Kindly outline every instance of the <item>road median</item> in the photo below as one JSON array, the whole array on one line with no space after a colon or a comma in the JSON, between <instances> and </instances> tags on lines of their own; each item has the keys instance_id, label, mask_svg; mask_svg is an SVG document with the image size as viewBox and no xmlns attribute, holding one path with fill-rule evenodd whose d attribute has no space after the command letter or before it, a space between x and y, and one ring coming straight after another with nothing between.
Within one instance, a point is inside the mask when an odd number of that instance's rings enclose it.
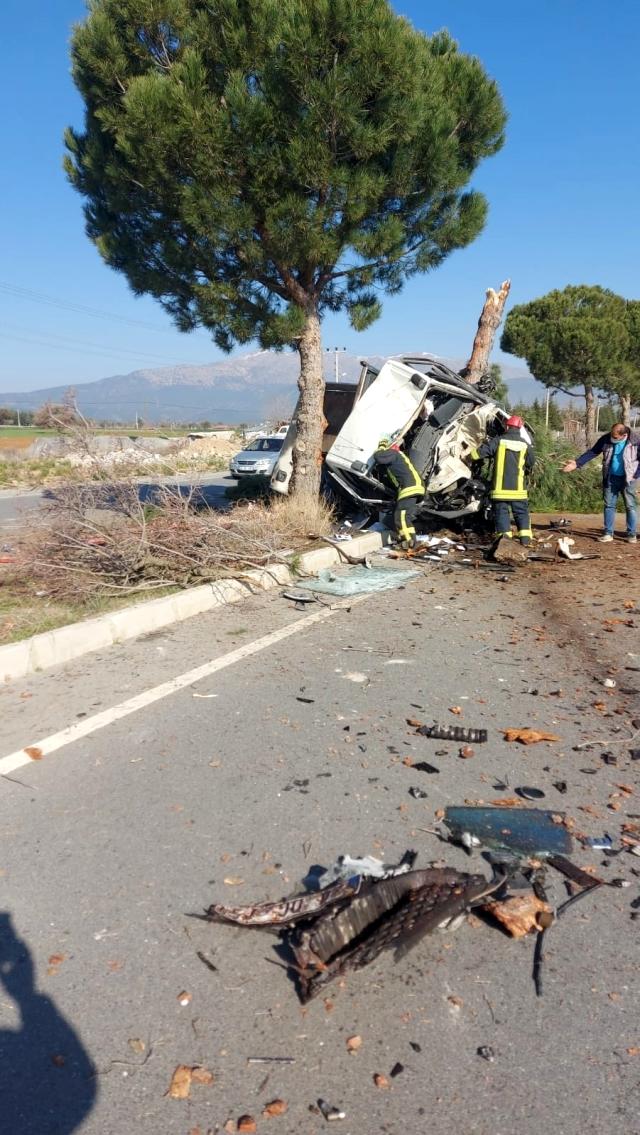
<instances>
[{"instance_id":1,"label":"road median","mask_svg":"<svg viewBox=\"0 0 640 1135\"><path fill-rule=\"evenodd\" d=\"M96 651L163 628L222 606L239 602L249 595L287 585L300 575L307 576L344 561L340 544L313 549L296 555L293 568L290 562L275 563L265 568L244 571L233 578L206 583L160 598L134 604L106 614L74 623L0 647L0 677L5 681L16 680ZM350 558L363 556L382 547L388 534L375 532L361 535L350 540L344 548Z\"/></svg>"}]
</instances>

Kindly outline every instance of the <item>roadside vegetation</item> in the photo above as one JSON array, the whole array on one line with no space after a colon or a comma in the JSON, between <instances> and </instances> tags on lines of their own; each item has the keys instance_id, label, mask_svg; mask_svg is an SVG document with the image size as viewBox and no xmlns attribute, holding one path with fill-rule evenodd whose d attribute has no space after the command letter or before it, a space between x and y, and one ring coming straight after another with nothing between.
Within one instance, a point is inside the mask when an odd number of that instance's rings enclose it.
<instances>
[{"instance_id":1,"label":"roadside vegetation","mask_svg":"<svg viewBox=\"0 0 640 1135\"><path fill-rule=\"evenodd\" d=\"M191 499L165 489L154 506L140 503L135 486L125 482L109 487L108 502L97 486L92 492L85 486L67 484L17 544L0 580L0 642L8 642L138 600L165 594L174 589L243 576L249 569L267 568L276 562L293 561L314 540L330 535L334 521L332 510L322 499L286 498L238 504L225 513L194 507Z\"/></svg>"}]
</instances>

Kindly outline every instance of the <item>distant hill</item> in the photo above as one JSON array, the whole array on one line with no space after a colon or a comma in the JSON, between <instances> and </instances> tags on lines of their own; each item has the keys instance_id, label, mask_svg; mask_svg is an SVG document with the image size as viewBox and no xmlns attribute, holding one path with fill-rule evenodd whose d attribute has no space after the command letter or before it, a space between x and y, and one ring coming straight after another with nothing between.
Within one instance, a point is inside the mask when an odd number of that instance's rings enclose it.
<instances>
[{"instance_id":1,"label":"distant hill","mask_svg":"<svg viewBox=\"0 0 640 1135\"><path fill-rule=\"evenodd\" d=\"M137 416L147 423L169 422L180 423L205 420L234 424L258 422L271 417L285 417L295 405L299 361L297 353L260 351L205 365L171 366L137 370L125 375L114 375L90 383L75 385L79 408L87 417L125 423L133 422ZM34 410L46 401L61 401L68 387L58 386L33 391L0 393L0 405ZM513 400L529 401L541 395L541 387L524 371L503 365L503 373ZM346 382L356 382L360 371L360 357L340 352L338 358L340 379ZM334 353L328 350L325 363L325 377L331 381L334 376ZM463 365L462 360L443 360L456 369ZM368 356L378 366L385 360L382 356Z\"/></svg>"}]
</instances>

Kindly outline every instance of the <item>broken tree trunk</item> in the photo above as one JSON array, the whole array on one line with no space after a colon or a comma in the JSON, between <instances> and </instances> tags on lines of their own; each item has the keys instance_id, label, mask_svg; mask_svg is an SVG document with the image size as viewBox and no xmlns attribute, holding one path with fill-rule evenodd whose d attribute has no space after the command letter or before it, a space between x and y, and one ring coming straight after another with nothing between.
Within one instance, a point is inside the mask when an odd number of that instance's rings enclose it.
<instances>
[{"instance_id":1,"label":"broken tree trunk","mask_svg":"<svg viewBox=\"0 0 640 1135\"><path fill-rule=\"evenodd\" d=\"M485 302L479 319L470 359L460 373L461 377L471 384L476 384L483 374L487 373L489 366L489 357L491 352L496 331L500 324L511 284L510 280L505 280L497 292L492 288L487 289Z\"/></svg>"}]
</instances>

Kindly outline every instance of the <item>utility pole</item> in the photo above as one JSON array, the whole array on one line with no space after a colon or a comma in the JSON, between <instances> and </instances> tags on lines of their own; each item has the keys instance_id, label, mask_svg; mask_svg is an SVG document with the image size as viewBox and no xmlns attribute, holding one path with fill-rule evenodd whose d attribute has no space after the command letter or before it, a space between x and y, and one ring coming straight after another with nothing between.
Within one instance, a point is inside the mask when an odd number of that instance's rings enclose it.
<instances>
[{"instance_id":1,"label":"utility pole","mask_svg":"<svg viewBox=\"0 0 640 1135\"><path fill-rule=\"evenodd\" d=\"M334 351L334 380L336 384L340 382L339 372L339 368L338 359L340 351L346 352L346 347L339 348L340 347L326 348L327 352Z\"/></svg>"},{"instance_id":2,"label":"utility pole","mask_svg":"<svg viewBox=\"0 0 640 1135\"><path fill-rule=\"evenodd\" d=\"M548 386L547 388L545 407L545 427L548 431L549 425L549 415L551 390Z\"/></svg>"},{"instance_id":3,"label":"utility pole","mask_svg":"<svg viewBox=\"0 0 640 1135\"><path fill-rule=\"evenodd\" d=\"M20 407L17 407L17 424L20 429L21 426Z\"/></svg>"}]
</instances>

